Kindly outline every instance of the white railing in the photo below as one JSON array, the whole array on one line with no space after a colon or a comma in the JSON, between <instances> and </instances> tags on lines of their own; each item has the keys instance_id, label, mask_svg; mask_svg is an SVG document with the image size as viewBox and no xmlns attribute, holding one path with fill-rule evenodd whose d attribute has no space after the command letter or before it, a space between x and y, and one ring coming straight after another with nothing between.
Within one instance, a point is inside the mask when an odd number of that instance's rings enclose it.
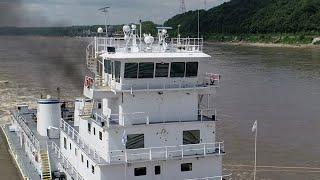
<instances>
[{"instance_id":1,"label":"white railing","mask_svg":"<svg viewBox=\"0 0 320 180\"><path fill-rule=\"evenodd\" d=\"M193 52L197 51L201 52L203 48L203 38L172 38L171 41L171 45L177 49L183 51L189 51Z\"/></svg>"},{"instance_id":2,"label":"white railing","mask_svg":"<svg viewBox=\"0 0 320 180\"><path fill-rule=\"evenodd\" d=\"M94 121L99 125L103 127L105 126L108 128L113 125L128 126L134 125L149 124L165 123L176 122L181 122L192 121L189 119L178 118L177 120L169 119L165 119L157 121L151 121L150 118L149 113L143 112L134 112L134 113L112 114L106 116L100 113L94 113L92 116L92 120ZM209 121L215 121L217 116L217 114L216 109L199 109L198 112L198 118L193 120L196 121L202 121L200 122Z\"/></svg>"},{"instance_id":3,"label":"white railing","mask_svg":"<svg viewBox=\"0 0 320 180\"><path fill-rule=\"evenodd\" d=\"M137 45L140 49L140 52L144 52L144 50L148 49L147 53L148 52L202 52L203 46L203 38L175 38L169 39L167 40L168 46L167 44L167 49L164 50L160 44L158 40L158 38L154 38L155 40L153 44L151 45L147 45L144 43L140 44L140 42L137 43ZM130 52L127 47L130 47L127 43L124 38L120 38L108 37L110 38L102 37L95 37L93 42L94 46L86 49L89 50L94 49L95 51L95 56L96 58L99 54L107 52L107 47L115 47L117 52Z\"/></svg>"},{"instance_id":4,"label":"white railing","mask_svg":"<svg viewBox=\"0 0 320 180\"><path fill-rule=\"evenodd\" d=\"M108 82L104 79L100 77L92 78L86 75L85 79L84 86L90 89L98 89L102 87L109 87L110 90L127 91L133 92L134 91L153 91L158 90L156 91L162 90L160 91L179 89L198 89L210 87L219 87L221 76L218 74L210 73L206 73L206 75L196 78L199 80L190 81L190 78L182 78L178 80L173 81L172 78L164 79L152 79L148 80L142 78L140 82L139 79L123 79L121 83L118 82L114 79L109 79Z\"/></svg>"},{"instance_id":5,"label":"white railing","mask_svg":"<svg viewBox=\"0 0 320 180\"><path fill-rule=\"evenodd\" d=\"M164 160L178 158L185 158L195 156L221 155L225 154L224 153L224 142L219 142L215 143L195 144L175 146L155 147L148 148L134 149L119 150L111 151L110 154L109 163L132 162L146 161L153 160Z\"/></svg>"},{"instance_id":6,"label":"white railing","mask_svg":"<svg viewBox=\"0 0 320 180\"><path fill-rule=\"evenodd\" d=\"M99 113L95 113L93 116L93 120L99 123L99 124L103 124L109 127L112 125L128 126L129 125L148 124L150 123L148 114L144 112L135 112L133 113L129 113L115 114L111 114L107 116L105 116Z\"/></svg>"},{"instance_id":7,"label":"white railing","mask_svg":"<svg viewBox=\"0 0 320 180\"><path fill-rule=\"evenodd\" d=\"M61 162L61 164L65 171L72 177L76 180L84 180L84 179L80 174L75 168L61 152L61 151L58 145L57 145L53 142L51 142L51 149L52 149L54 153Z\"/></svg>"},{"instance_id":8,"label":"white railing","mask_svg":"<svg viewBox=\"0 0 320 180\"><path fill-rule=\"evenodd\" d=\"M217 114L216 109L199 109L198 112L199 119L202 123L202 121L207 121L208 119L208 118L214 121L216 120Z\"/></svg>"},{"instance_id":9,"label":"white railing","mask_svg":"<svg viewBox=\"0 0 320 180\"><path fill-rule=\"evenodd\" d=\"M187 180L231 180L232 178L231 179L232 174L231 173L229 174L220 176L208 177L197 178L189 179L184 179Z\"/></svg>"},{"instance_id":10,"label":"white railing","mask_svg":"<svg viewBox=\"0 0 320 180\"><path fill-rule=\"evenodd\" d=\"M62 119L61 120L61 128L78 146L80 148L85 152L87 156L91 158L94 162L101 163L103 162L103 159L101 155L97 152L95 148L88 144L82 139L77 131L70 125Z\"/></svg>"},{"instance_id":11,"label":"white railing","mask_svg":"<svg viewBox=\"0 0 320 180\"><path fill-rule=\"evenodd\" d=\"M34 146L37 150L39 153L40 149L40 145L39 141L34 134L26 124L26 119L21 115L15 112L12 113L12 114L14 118L18 123L17 124L23 131L28 137Z\"/></svg>"}]
</instances>

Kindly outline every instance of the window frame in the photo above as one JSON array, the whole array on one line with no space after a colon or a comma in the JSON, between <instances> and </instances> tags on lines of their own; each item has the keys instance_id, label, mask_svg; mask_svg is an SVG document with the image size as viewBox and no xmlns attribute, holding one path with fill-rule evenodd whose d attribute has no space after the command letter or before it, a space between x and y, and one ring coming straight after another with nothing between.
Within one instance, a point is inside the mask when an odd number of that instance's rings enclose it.
<instances>
[{"instance_id":1,"label":"window frame","mask_svg":"<svg viewBox=\"0 0 320 180\"><path fill-rule=\"evenodd\" d=\"M127 79L138 79L139 67L139 63L137 62L128 62L124 63L124 78ZM137 68L136 66L136 72L135 75L136 73L135 77L127 77L126 74L126 65L129 64L136 64Z\"/></svg>"},{"instance_id":2,"label":"window frame","mask_svg":"<svg viewBox=\"0 0 320 180\"><path fill-rule=\"evenodd\" d=\"M99 139L102 140L103 138L102 133L103 132L99 131Z\"/></svg>"},{"instance_id":3,"label":"window frame","mask_svg":"<svg viewBox=\"0 0 320 180\"><path fill-rule=\"evenodd\" d=\"M183 130L182 135L183 145L189 145L196 144L200 144L201 140L201 131L196 129L197 130ZM199 133L196 135L198 135L198 139L196 139L197 141L193 143L192 141L191 143L189 138L189 142L187 138L185 138L185 136L186 135L186 136L192 134L190 135L194 135L192 133L193 132ZM191 132L187 134L184 133L188 133L186 132Z\"/></svg>"},{"instance_id":4,"label":"window frame","mask_svg":"<svg viewBox=\"0 0 320 180\"><path fill-rule=\"evenodd\" d=\"M171 62L170 65L170 78L185 78L186 70L186 62ZM178 73L174 71L173 70L173 66L176 64L181 64L185 65L182 67L184 68L183 71L183 75L181 76L174 75Z\"/></svg>"},{"instance_id":5,"label":"window frame","mask_svg":"<svg viewBox=\"0 0 320 180\"><path fill-rule=\"evenodd\" d=\"M155 69L154 67L155 71L154 76L156 78L166 78L170 77L170 73L171 63L167 62L163 62L159 63L155 63ZM165 76L157 76L157 66L160 65L165 65L168 64L167 73L167 75Z\"/></svg>"},{"instance_id":6,"label":"window frame","mask_svg":"<svg viewBox=\"0 0 320 180\"><path fill-rule=\"evenodd\" d=\"M126 149L140 149L145 148L145 138L144 134L128 134L127 136ZM142 138L143 142L142 146L137 146L139 145L139 141L136 140L140 140L140 138ZM141 137L139 137L140 135ZM132 136L134 137L131 137ZM131 141L133 142L130 142ZM129 144L130 143L132 144Z\"/></svg>"},{"instance_id":7,"label":"window frame","mask_svg":"<svg viewBox=\"0 0 320 180\"><path fill-rule=\"evenodd\" d=\"M198 77L199 63L200 62L194 61L192 62L191 60L190 62L186 62L185 67L186 65L185 70L185 77L188 78L194 78ZM195 75L188 75L188 68L188 64L195 64L193 63L197 64L196 74ZM190 71L189 73L190 74Z\"/></svg>"},{"instance_id":8,"label":"window frame","mask_svg":"<svg viewBox=\"0 0 320 180\"><path fill-rule=\"evenodd\" d=\"M138 79L151 79L155 77L155 63L153 62L139 62L138 65ZM142 64L147 64L151 65L151 63L153 67L152 70L152 78L151 76L145 77L140 76L140 72L142 68L141 67ZM144 76L147 76L145 75L149 73L144 73Z\"/></svg>"},{"instance_id":9,"label":"window frame","mask_svg":"<svg viewBox=\"0 0 320 180\"><path fill-rule=\"evenodd\" d=\"M138 168L134 168L134 176L146 176L147 174L147 167L136 167ZM137 170L143 170L142 174L138 174L139 171Z\"/></svg>"},{"instance_id":10,"label":"window frame","mask_svg":"<svg viewBox=\"0 0 320 180\"><path fill-rule=\"evenodd\" d=\"M154 165L154 174L156 175L160 175L161 173L161 166L160 165L156 165L155 167Z\"/></svg>"},{"instance_id":11,"label":"window frame","mask_svg":"<svg viewBox=\"0 0 320 180\"><path fill-rule=\"evenodd\" d=\"M181 166L181 170L180 168L181 172L191 172L193 168L193 164L191 163L182 163Z\"/></svg>"}]
</instances>

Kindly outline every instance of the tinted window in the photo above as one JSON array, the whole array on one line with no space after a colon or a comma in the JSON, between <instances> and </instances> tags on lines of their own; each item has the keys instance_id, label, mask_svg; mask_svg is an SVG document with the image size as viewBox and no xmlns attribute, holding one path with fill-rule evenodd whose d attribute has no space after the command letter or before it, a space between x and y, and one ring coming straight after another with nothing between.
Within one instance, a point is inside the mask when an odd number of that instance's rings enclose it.
<instances>
[{"instance_id":1,"label":"tinted window","mask_svg":"<svg viewBox=\"0 0 320 180\"><path fill-rule=\"evenodd\" d=\"M185 69L185 63L183 62L173 62L175 63L171 63L170 77L184 77Z\"/></svg>"},{"instance_id":2,"label":"tinted window","mask_svg":"<svg viewBox=\"0 0 320 180\"><path fill-rule=\"evenodd\" d=\"M188 171L192 171L192 163L184 163L182 164L181 165L181 171L183 172Z\"/></svg>"},{"instance_id":3,"label":"tinted window","mask_svg":"<svg viewBox=\"0 0 320 180\"><path fill-rule=\"evenodd\" d=\"M155 77L168 77L169 67L169 63L158 63L157 62L156 67Z\"/></svg>"},{"instance_id":4,"label":"tinted window","mask_svg":"<svg viewBox=\"0 0 320 180\"><path fill-rule=\"evenodd\" d=\"M129 149L135 149L144 148L144 134L129 134L131 135L127 135L127 139L126 148Z\"/></svg>"},{"instance_id":5,"label":"tinted window","mask_svg":"<svg viewBox=\"0 0 320 180\"><path fill-rule=\"evenodd\" d=\"M183 143L184 145L191 144L199 144L200 142L200 130L191 130L187 131L183 131Z\"/></svg>"},{"instance_id":6,"label":"tinted window","mask_svg":"<svg viewBox=\"0 0 320 180\"><path fill-rule=\"evenodd\" d=\"M99 139L102 140L102 132L99 131Z\"/></svg>"},{"instance_id":7,"label":"tinted window","mask_svg":"<svg viewBox=\"0 0 320 180\"><path fill-rule=\"evenodd\" d=\"M119 61L115 61L114 65L115 69L114 72L115 70L115 76L116 82L120 82L120 74L121 62Z\"/></svg>"},{"instance_id":8,"label":"tinted window","mask_svg":"<svg viewBox=\"0 0 320 180\"><path fill-rule=\"evenodd\" d=\"M104 60L104 69L105 73L111 74L111 61L109 60Z\"/></svg>"},{"instance_id":9,"label":"tinted window","mask_svg":"<svg viewBox=\"0 0 320 180\"><path fill-rule=\"evenodd\" d=\"M64 140L64 148L67 149L67 141L65 137Z\"/></svg>"},{"instance_id":10,"label":"tinted window","mask_svg":"<svg viewBox=\"0 0 320 180\"><path fill-rule=\"evenodd\" d=\"M198 62L187 62L186 65L186 77L196 77L198 72Z\"/></svg>"},{"instance_id":11,"label":"tinted window","mask_svg":"<svg viewBox=\"0 0 320 180\"><path fill-rule=\"evenodd\" d=\"M153 78L154 76L154 63L139 63L139 73L138 77L141 78Z\"/></svg>"},{"instance_id":12,"label":"tinted window","mask_svg":"<svg viewBox=\"0 0 320 180\"><path fill-rule=\"evenodd\" d=\"M159 175L161 173L161 169L160 166L155 166L155 175Z\"/></svg>"},{"instance_id":13,"label":"tinted window","mask_svg":"<svg viewBox=\"0 0 320 180\"><path fill-rule=\"evenodd\" d=\"M134 171L134 175L137 176L143 176L147 174L146 169L146 167L138 167L140 168L135 168Z\"/></svg>"},{"instance_id":14,"label":"tinted window","mask_svg":"<svg viewBox=\"0 0 320 180\"><path fill-rule=\"evenodd\" d=\"M138 63L126 63L125 65L125 69L124 78L137 78L138 67Z\"/></svg>"}]
</instances>

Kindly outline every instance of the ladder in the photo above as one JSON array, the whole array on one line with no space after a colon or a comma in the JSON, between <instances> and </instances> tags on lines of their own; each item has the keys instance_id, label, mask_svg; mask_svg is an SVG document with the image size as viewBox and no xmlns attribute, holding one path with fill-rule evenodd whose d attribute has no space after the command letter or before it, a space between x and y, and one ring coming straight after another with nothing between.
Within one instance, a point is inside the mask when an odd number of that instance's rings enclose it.
<instances>
[{"instance_id":1,"label":"ladder","mask_svg":"<svg viewBox=\"0 0 320 180\"><path fill-rule=\"evenodd\" d=\"M95 42L94 41L92 42L87 46L86 51L86 55L87 67L91 72L96 73L97 71L97 61L98 63L96 56Z\"/></svg>"},{"instance_id":2,"label":"ladder","mask_svg":"<svg viewBox=\"0 0 320 180\"><path fill-rule=\"evenodd\" d=\"M42 169L41 179L44 180L52 180L51 169L49 157L49 155L47 150L40 150L41 165Z\"/></svg>"},{"instance_id":3,"label":"ladder","mask_svg":"<svg viewBox=\"0 0 320 180\"><path fill-rule=\"evenodd\" d=\"M94 104L93 100L89 101L85 101L84 103L84 106L80 115L83 117L91 117L92 112L94 105Z\"/></svg>"}]
</instances>

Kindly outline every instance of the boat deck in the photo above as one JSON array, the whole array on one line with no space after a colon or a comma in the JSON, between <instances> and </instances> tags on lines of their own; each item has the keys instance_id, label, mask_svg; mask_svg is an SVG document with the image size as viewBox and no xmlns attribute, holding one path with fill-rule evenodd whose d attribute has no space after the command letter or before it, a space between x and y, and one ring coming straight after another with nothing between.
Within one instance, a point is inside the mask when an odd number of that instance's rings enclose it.
<instances>
[{"instance_id":1,"label":"boat deck","mask_svg":"<svg viewBox=\"0 0 320 180\"><path fill-rule=\"evenodd\" d=\"M7 139L10 149L12 155L14 160L21 172L23 177L26 177L33 180L41 180L41 178L39 174L36 170L32 165L30 159L28 158L26 153L23 147L21 146L19 138L15 132L10 132L9 129L9 125L4 125L2 129Z\"/></svg>"}]
</instances>

